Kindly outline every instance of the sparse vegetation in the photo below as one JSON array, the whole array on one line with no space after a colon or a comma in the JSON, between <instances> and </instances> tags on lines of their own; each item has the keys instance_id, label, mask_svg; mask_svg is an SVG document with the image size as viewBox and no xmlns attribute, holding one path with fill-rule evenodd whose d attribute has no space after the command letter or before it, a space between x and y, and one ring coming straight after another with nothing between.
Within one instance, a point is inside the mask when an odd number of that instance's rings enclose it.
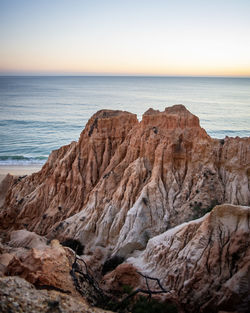
<instances>
[{"instance_id":1,"label":"sparse vegetation","mask_svg":"<svg viewBox=\"0 0 250 313\"><path fill-rule=\"evenodd\" d=\"M128 295L132 293L133 289L130 285L123 285L122 288L124 293L128 294Z\"/></svg>"},{"instance_id":2,"label":"sparse vegetation","mask_svg":"<svg viewBox=\"0 0 250 313\"><path fill-rule=\"evenodd\" d=\"M169 301L167 302L159 302L158 300L140 295L140 297L127 299L120 304L114 301L109 301L108 305L104 308L120 313L129 313L127 312L136 313L178 313L178 311L177 306L173 303Z\"/></svg>"},{"instance_id":3,"label":"sparse vegetation","mask_svg":"<svg viewBox=\"0 0 250 313\"><path fill-rule=\"evenodd\" d=\"M154 298L155 295L169 293L161 284L160 279L150 277L138 272L136 272L145 279L147 288L143 289L139 288L135 289L128 285L123 285L121 293L114 295L108 293L101 288L89 270L84 260L75 255L75 260L72 266L70 273L73 279L76 289L79 293L87 298L89 302L98 307L120 313L141 313L139 312L148 313L173 313L178 312L176 305L171 302L160 302ZM117 264L122 258L118 256L109 259L108 268ZM150 287L149 281L157 282L158 288L152 290ZM81 267L79 263L81 263L85 266Z\"/></svg>"},{"instance_id":4,"label":"sparse vegetation","mask_svg":"<svg viewBox=\"0 0 250 313\"><path fill-rule=\"evenodd\" d=\"M178 313L178 311L177 307L174 303L169 301L165 302L161 302L153 298L148 297L141 295L137 296L139 297L135 297L127 298L123 301L119 303L119 302L112 300L111 300L105 305L105 309L111 310L115 312L122 313L129 313L127 312L136 313ZM131 294L133 289L129 286L131 289L125 287L126 291L125 293L126 295L129 290L129 294Z\"/></svg>"},{"instance_id":5,"label":"sparse vegetation","mask_svg":"<svg viewBox=\"0 0 250 313\"><path fill-rule=\"evenodd\" d=\"M104 275L109 272L113 270L119 265L124 262L124 258L120 256L116 255L111 258L107 259L103 266L102 271L102 275Z\"/></svg>"},{"instance_id":6,"label":"sparse vegetation","mask_svg":"<svg viewBox=\"0 0 250 313\"><path fill-rule=\"evenodd\" d=\"M70 248L75 251L77 255L82 255L84 250L84 246L81 244L79 240L72 239L68 239L61 243L62 245Z\"/></svg>"},{"instance_id":7,"label":"sparse vegetation","mask_svg":"<svg viewBox=\"0 0 250 313\"><path fill-rule=\"evenodd\" d=\"M218 200L216 199L212 199L210 205L206 207L202 207L202 203L200 202L195 201L193 205L192 205L194 212L194 216L193 214L194 219L195 219L199 218L203 216L207 213L211 211L215 206L219 204ZM191 204L190 205L191 207Z\"/></svg>"},{"instance_id":8,"label":"sparse vegetation","mask_svg":"<svg viewBox=\"0 0 250 313\"><path fill-rule=\"evenodd\" d=\"M170 302L160 302L154 299L148 299L148 298L144 296L140 296L135 303L131 311L133 313L177 313L178 311L176 305Z\"/></svg>"}]
</instances>

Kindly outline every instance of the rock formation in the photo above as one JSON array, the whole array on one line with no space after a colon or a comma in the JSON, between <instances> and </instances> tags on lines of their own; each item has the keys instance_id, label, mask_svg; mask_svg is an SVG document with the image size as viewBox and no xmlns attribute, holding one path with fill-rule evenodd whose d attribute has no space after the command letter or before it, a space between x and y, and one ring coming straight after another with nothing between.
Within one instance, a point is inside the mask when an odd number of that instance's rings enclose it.
<instances>
[{"instance_id":1,"label":"rock formation","mask_svg":"<svg viewBox=\"0 0 250 313\"><path fill-rule=\"evenodd\" d=\"M75 253L72 249L62 246L57 240L53 240L49 243L42 236L24 230L15 231L10 234L11 239L8 243L0 244L0 312L9 312L63 312L67 313L88 312L104 313L108 311L94 307L92 303L90 304L86 297L82 297L77 290L75 284L72 274L73 265L75 261ZM90 295L88 298L94 297L91 287L86 282L84 286L86 295ZM77 270L84 271L79 263Z\"/></svg>"},{"instance_id":2,"label":"rock formation","mask_svg":"<svg viewBox=\"0 0 250 313\"><path fill-rule=\"evenodd\" d=\"M137 272L136 268L130 264L121 264L114 270L105 275L104 278L101 283L102 283L102 288L108 292L111 292L117 294L124 292L123 288L124 288L128 287L134 289L138 287L140 283L140 276Z\"/></svg>"},{"instance_id":3,"label":"rock formation","mask_svg":"<svg viewBox=\"0 0 250 313\"><path fill-rule=\"evenodd\" d=\"M18 278L0 278L0 285L7 291L9 282L14 289L21 285L35 300L37 295L32 286L47 289L43 302L54 293L58 292L58 297L73 297L77 308L79 295L72 277L72 265L76 256L71 249L60 245L59 241L74 244L78 254L84 253L84 263L91 268L105 291L111 294L119 294L127 284L134 288L142 286L144 280L139 278L137 269L146 274L159 278L170 293L162 296L163 301L169 299L177 303L187 312L214 312L218 309L246 312L249 301L250 252L249 247L250 206L250 138L227 138L220 140L211 138L199 124L199 119L181 105L176 105L161 112L150 109L143 115L141 123L131 112L100 110L89 120L78 141L52 152L42 170L29 176L15 177L8 175L0 185L0 250L0 275L18 275L34 285L29 284ZM127 260L113 271L102 277L104 260ZM13 309L11 302L3 295L4 310ZM48 313L48 305L43 309ZM68 307L65 312L71 312Z\"/></svg>"},{"instance_id":4,"label":"rock formation","mask_svg":"<svg viewBox=\"0 0 250 313\"><path fill-rule=\"evenodd\" d=\"M50 246L45 246L39 249L33 248L23 252L19 257L14 256L8 265L6 271L10 275L18 275L38 287L42 286L46 286L49 288L53 287L55 289L61 290L67 293L75 294L76 293L74 285L70 275L70 271L74 260L74 255L72 250L61 246L57 240L53 240Z\"/></svg>"},{"instance_id":5,"label":"rock formation","mask_svg":"<svg viewBox=\"0 0 250 313\"><path fill-rule=\"evenodd\" d=\"M56 238L62 241L68 238L79 239L84 246L86 253L96 247L109 248L110 253L126 256L135 250L145 248L148 240L169 228L202 215L216 204L225 203L250 205L249 181L250 177L250 138L227 138L220 140L210 138L200 126L198 118L192 114L183 105L176 105L161 112L150 109L143 115L142 121L138 122L135 115L127 112L103 110L96 113L88 122L78 141L52 152L48 160L40 172L27 177L15 179L8 191L1 210L0 223L5 230L21 229L26 228L51 239Z\"/></svg>"},{"instance_id":6,"label":"rock formation","mask_svg":"<svg viewBox=\"0 0 250 313\"><path fill-rule=\"evenodd\" d=\"M46 313L107 313L110 311L103 310L98 308L90 307L83 299L75 298L67 294L58 291L50 290L39 290L35 289L33 285L21 278L16 276L0 278L0 311L3 313L18 312L33 313L35 312Z\"/></svg>"},{"instance_id":7,"label":"rock formation","mask_svg":"<svg viewBox=\"0 0 250 313\"><path fill-rule=\"evenodd\" d=\"M160 278L162 284L166 289L172 291L166 297L179 300L185 312L209 312L228 311L247 312L250 305L250 238L249 234L250 228L250 207L225 205L216 206L211 212L199 219L178 226L164 233L149 240L146 249L136 258L130 258L128 261L134 265L141 271L147 275Z\"/></svg>"}]
</instances>

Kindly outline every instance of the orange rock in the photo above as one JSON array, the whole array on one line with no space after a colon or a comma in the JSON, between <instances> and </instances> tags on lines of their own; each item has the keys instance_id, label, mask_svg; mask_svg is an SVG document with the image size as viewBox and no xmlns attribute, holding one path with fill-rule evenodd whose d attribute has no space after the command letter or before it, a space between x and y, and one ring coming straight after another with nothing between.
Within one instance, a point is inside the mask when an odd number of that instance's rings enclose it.
<instances>
[{"instance_id":1,"label":"orange rock","mask_svg":"<svg viewBox=\"0 0 250 313\"><path fill-rule=\"evenodd\" d=\"M12 184L6 197L4 206L4 210L1 215L0 222L1 228L7 229L17 229L24 228L44 234L57 222L80 211L83 207L88 198L90 192L94 187L102 176L117 148L121 145L130 129L138 122L135 115L128 112L103 110L98 112L90 119L81 135L78 143L74 142L67 146L62 147L58 150L52 152L48 160L41 171Z\"/></svg>"},{"instance_id":2,"label":"orange rock","mask_svg":"<svg viewBox=\"0 0 250 313\"><path fill-rule=\"evenodd\" d=\"M0 227L7 231L26 228L39 234L62 240L73 238L80 240L87 254L98 247L106 248L109 253L126 256L136 250L144 249L149 239L163 232L167 229L203 214L218 203L228 203L244 205L250 205L249 181L250 177L250 138L226 138L222 140L210 138L200 126L198 118L192 114L183 105L176 105L161 112L150 109L143 115L142 121L138 122L135 115L127 112L104 110L97 112L88 122L78 141L52 152L48 160L41 171L12 184L7 193L0 215Z\"/></svg>"},{"instance_id":3,"label":"orange rock","mask_svg":"<svg viewBox=\"0 0 250 313\"><path fill-rule=\"evenodd\" d=\"M14 257L7 267L5 273L9 275L17 275L25 279L29 282L33 284L38 287L45 287L48 289L50 287L67 292L74 294L77 294L74 286L72 278L70 274L71 267L74 260L73 252L67 248L62 247L57 240L53 240L50 246L39 250L34 248L25 252L19 257L14 256Z\"/></svg>"},{"instance_id":4,"label":"orange rock","mask_svg":"<svg viewBox=\"0 0 250 313\"><path fill-rule=\"evenodd\" d=\"M120 294L124 293L125 290L126 292L126 288L131 288L131 290L135 289L136 287L140 285L140 276L137 272L137 270L133 265L129 264L120 264L116 269L109 273L105 275L101 283L101 287L107 292L111 292L115 294Z\"/></svg>"}]
</instances>

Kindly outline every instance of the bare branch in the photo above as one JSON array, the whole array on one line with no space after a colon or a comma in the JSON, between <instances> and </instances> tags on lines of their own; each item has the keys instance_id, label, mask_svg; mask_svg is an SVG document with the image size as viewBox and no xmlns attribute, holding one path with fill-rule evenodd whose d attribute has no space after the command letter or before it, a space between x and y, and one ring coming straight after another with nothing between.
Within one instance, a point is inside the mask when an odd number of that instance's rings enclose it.
<instances>
[{"instance_id":1,"label":"bare branch","mask_svg":"<svg viewBox=\"0 0 250 313\"><path fill-rule=\"evenodd\" d=\"M166 290L165 290L161 284L159 279L157 278L150 277L145 275L138 271L136 272L141 276L145 278L148 289L149 289L147 280L149 279L150 280L157 281L158 285L164 294L166 292L171 292Z\"/></svg>"},{"instance_id":2,"label":"bare branch","mask_svg":"<svg viewBox=\"0 0 250 313\"><path fill-rule=\"evenodd\" d=\"M72 269L70 273L73 279L76 289L82 296L87 297L90 302L94 303L103 307L107 306L107 304L112 298L110 295L106 294L104 290L101 289L98 283L95 279L92 273L90 272L86 263L82 258L79 258L75 253L75 259L72 265ZM171 293L171 291L165 289L162 285L159 279L145 275L140 272L136 272L145 279L147 289L138 288L128 295L122 300L115 305L114 305L113 309L117 309L121 307L128 299L132 298L139 293L148 295L148 298L151 299L153 295L160 294ZM92 288L93 294L90 295L87 290L83 288L82 283L85 282ZM157 282L159 290L151 290L150 286L149 281ZM84 271L82 271L82 267L78 264L83 262L84 267Z\"/></svg>"}]
</instances>

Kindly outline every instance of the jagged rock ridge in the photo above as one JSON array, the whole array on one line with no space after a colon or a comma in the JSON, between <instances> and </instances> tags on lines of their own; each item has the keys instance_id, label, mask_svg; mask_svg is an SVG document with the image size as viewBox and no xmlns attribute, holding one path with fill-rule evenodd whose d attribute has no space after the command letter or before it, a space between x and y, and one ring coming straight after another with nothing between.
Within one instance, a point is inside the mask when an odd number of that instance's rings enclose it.
<instances>
[{"instance_id":1,"label":"jagged rock ridge","mask_svg":"<svg viewBox=\"0 0 250 313\"><path fill-rule=\"evenodd\" d=\"M78 141L52 152L48 160L40 172L13 182L8 178L10 186L1 210L0 221L3 229L9 230L26 228L39 234L62 240L69 238L79 239L84 246L86 253L97 246L109 248L111 253L125 256L137 249L143 249L150 238L162 233L167 229L203 214L218 203L228 203L244 205L250 205L249 181L250 177L250 138L227 138L223 140L211 139L200 126L198 118L192 114L183 105L176 105L161 112L149 108L139 123L135 115L127 112L103 110L98 112L89 120Z\"/></svg>"}]
</instances>

